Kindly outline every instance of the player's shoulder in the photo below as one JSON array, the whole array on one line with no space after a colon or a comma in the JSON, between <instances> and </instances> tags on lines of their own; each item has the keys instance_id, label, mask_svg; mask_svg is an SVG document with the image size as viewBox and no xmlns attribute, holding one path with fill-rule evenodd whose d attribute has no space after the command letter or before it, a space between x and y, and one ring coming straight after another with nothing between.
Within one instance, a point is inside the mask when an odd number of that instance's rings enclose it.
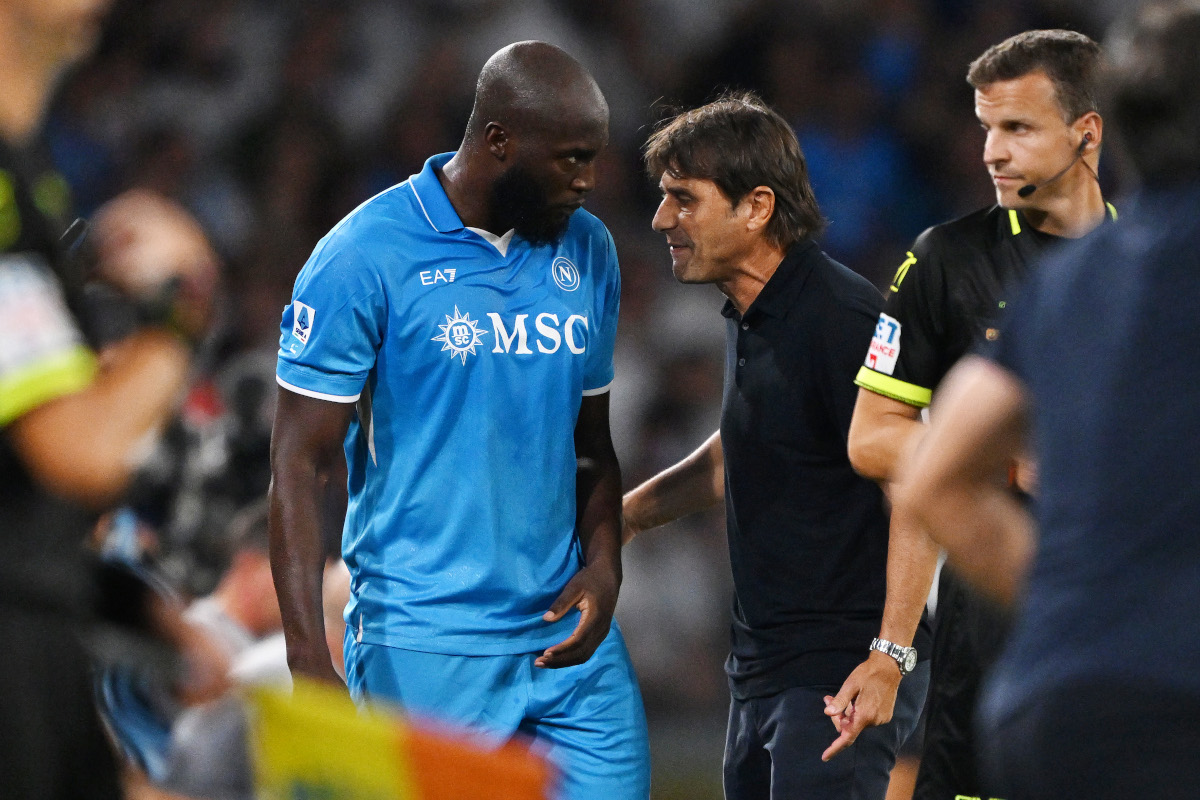
<instances>
[{"instance_id":1,"label":"player's shoulder","mask_svg":"<svg viewBox=\"0 0 1200 800\"><path fill-rule=\"evenodd\" d=\"M572 214L566 231L557 249L557 256L565 257L575 265L584 276L584 280L600 285L613 280L619 280L618 266L614 257L615 245L613 238L604 223L588 211L580 209Z\"/></svg>"},{"instance_id":2,"label":"player's shoulder","mask_svg":"<svg viewBox=\"0 0 1200 800\"><path fill-rule=\"evenodd\" d=\"M572 214L566 233L568 238L592 244L598 244L607 247L612 237L605 224L597 217L586 209L580 208Z\"/></svg>"},{"instance_id":3,"label":"player's shoulder","mask_svg":"<svg viewBox=\"0 0 1200 800\"><path fill-rule=\"evenodd\" d=\"M416 196L412 190L411 179L394 185L365 200L335 225L326 236L326 240L343 244L353 242L362 245L370 245L379 239L407 233L425 220L421 215Z\"/></svg>"},{"instance_id":4,"label":"player's shoulder","mask_svg":"<svg viewBox=\"0 0 1200 800\"><path fill-rule=\"evenodd\" d=\"M310 269L325 268L333 264L348 264L369 265L375 263L377 257L414 237L423 219L407 180L394 185L365 200L330 229L316 244L306 266Z\"/></svg>"}]
</instances>

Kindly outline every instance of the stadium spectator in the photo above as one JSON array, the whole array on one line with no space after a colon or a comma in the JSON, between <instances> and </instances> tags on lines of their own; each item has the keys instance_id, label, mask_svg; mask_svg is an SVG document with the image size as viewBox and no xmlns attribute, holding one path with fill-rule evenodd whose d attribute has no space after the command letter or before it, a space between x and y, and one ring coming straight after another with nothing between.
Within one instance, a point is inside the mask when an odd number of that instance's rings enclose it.
<instances>
[{"instance_id":1,"label":"stadium spectator","mask_svg":"<svg viewBox=\"0 0 1200 800\"><path fill-rule=\"evenodd\" d=\"M886 485L894 479L899 456L926 432L920 414L950 368L974 342L1000 336L998 314L1039 257L1066 240L1086 235L1116 212L1105 205L1096 174L1104 131L1095 96L1100 49L1089 37L1068 30L1028 31L991 47L972 63L967 78L975 90L975 111L987 135L982 158L995 186L997 204L928 230L918 238L897 271L856 384L860 387L849 436L849 455L857 471ZM940 577L924 753L914 796L922 800L956 796L999 796L979 776L975 761L972 722L980 678L997 654L1009 622L1004 613L965 588L948 568ZM936 570L938 548L920 528L893 513L888 565L888 590L894 600L879 632L880 639L909 643L920 619ZM887 708L870 695L858 694L859 724L871 724L877 709ZM838 695L838 706L860 692L853 677ZM1027 489L1032 474L1028 465L1018 478Z\"/></svg>"},{"instance_id":2,"label":"stadium spectator","mask_svg":"<svg viewBox=\"0 0 1200 800\"><path fill-rule=\"evenodd\" d=\"M353 579L345 653L347 682L355 700L390 700L413 712L476 728L502 741L522 731L541 742L562 771L564 798L645 798L649 791L649 759L642 701L619 629L610 624L620 584L620 472L609 434L608 405L620 286L614 244L601 222L579 209L595 181L595 160L608 139L608 105L591 75L563 50L540 42L521 42L500 50L484 66L460 150L430 158L420 174L365 203L323 239L297 279L292 302L284 314L277 376L280 388L272 450L271 539L290 664L296 674L338 682L325 645L320 607L321 552L316 499L321 478L342 461L348 464L350 494L342 550Z\"/></svg>"},{"instance_id":3,"label":"stadium spectator","mask_svg":"<svg viewBox=\"0 0 1200 800\"><path fill-rule=\"evenodd\" d=\"M1198 352L1186 345L1194 317L1183 298L1196 296L1200 281L1200 7L1193 3L1150 3L1107 41L1110 118L1144 183L1120 221L1057 253L1037 270L1005 319L1004 336L954 368L938 396L929 430L903 472L897 500L943 544L962 575L1017 609L1014 631L986 686L980 706L981 741L997 792L1012 800L1063 798L1193 798L1200 761L1200 680L1194 667L1200 657L1200 527L1200 498L1194 486L1199 428ZM1039 466L1039 500L1032 510L1004 488L1004 474L1030 441Z\"/></svg>"},{"instance_id":4,"label":"stadium spectator","mask_svg":"<svg viewBox=\"0 0 1200 800\"><path fill-rule=\"evenodd\" d=\"M726 798L883 798L896 751L916 725L930 667L909 648L899 657L873 652L889 671L873 676L897 704L894 721L860 736L854 757L831 761L821 756L829 741L828 694L870 650L883 610L888 521L880 488L853 473L844 446L854 399L851 379L882 303L878 293L867 281L826 256L812 239L823 223L796 136L784 120L752 94L733 94L669 120L646 143L647 168L664 193L652 227L667 237L675 278L684 283L712 283L724 293L727 337L724 398L720 429L691 455L629 492L624 499L624 539L724 501L734 585L732 651L726 664L732 696L724 762ZM856 712L843 706L834 726L847 731Z\"/></svg>"},{"instance_id":5,"label":"stadium spectator","mask_svg":"<svg viewBox=\"0 0 1200 800\"><path fill-rule=\"evenodd\" d=\"M279 605L272 580L267 529L267 505L265 499L240 511L233 519L226 534L227 550L226 568L214 592L193 602L186 611L185 618L211 635L221 646L231 663L231 671L235 676L240 669L247 669L240 662L262 646L276 650L275 673L281 678L287 675L286 657L281 633L282 627ZM258 654L255 658L256 671L270 668L270 658L262 666L257 665L262 656Z\"/></svg>"},{"instance_id":6,"label":"stadium spectator","mask_svg":"<svg viewBox=\"0 0 1200 800\"><path fill-rule=\"evenodd\" d=\"M115 764L96 717L84 653L78 637L96 602L97 580L81 549L95 510L110 504L131 481L143 443L172 413L191 360L190 344L206 329L210 315L216 259L193 221L181 210L145 193L121 198L97 220L98 275L130 297L145 301L142 327L98 353L92 321L86 318L82 274L68 247L79 235L68 230L70 195L64 180L50 168L38 132L51 92L65 67L86 54L95 43L106 2L0 1L0 81L6 87L0 100L0 368L0 532L0 638L3 642L0 712L0 781L7 797L102 798L119 796Z\"/></svg>"}]
</instances>

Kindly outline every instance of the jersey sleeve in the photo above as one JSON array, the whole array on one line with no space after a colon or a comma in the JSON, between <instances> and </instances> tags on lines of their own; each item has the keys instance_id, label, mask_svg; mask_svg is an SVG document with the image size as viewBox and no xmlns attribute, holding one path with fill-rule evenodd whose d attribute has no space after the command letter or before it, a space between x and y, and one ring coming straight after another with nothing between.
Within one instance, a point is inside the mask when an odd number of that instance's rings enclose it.
<instances>
[{"instance_id":1,"label":"jersey sleeve","mask_svg":"<svg viewBox=\"0 0 1200 800\"><path fill-rule=\"evenodd\" d=\"M597 326L594 338L595 345L589 347L583 382L583 396L602 394L609 390L615 375L613 362L618 322L621 285L618 261L614 241L606 231L607 245L604 267L604 281L598 289L597 316Z\"/></svg>"},{"instance_id":2,"label":"jersey sleeve","mask_svg":"<svg viewBox=\"0 0 1200 800\"><path fill-rule=\"evenodd\" d=\"M353 243L342 237L324 239L297 276L291 303L284 309L276 373L278 384L291 391L319 399L345 403L357 402L370 370L374 367L386 325L387 304L382 282L372 261Z\"/></svg>"},{"instance_id":3,"label":"jersey sleeve","mask_svg":"<svg viewBox=\"0 0 1200 800\"><path fill-rule=\"evenodd\" d=\"M888 291L883 310L879 316L865 361L859 370L855 382L858 386L919 408L930 405L933 389L944 374L939 353L943 352L945 295L944 267L935 247L934 232L932 228L918 238L897 271Z\"/></svg>"},{"instance_id":4,"label":"jersey sleeve","mask_svg":"<svg viewBox=\"0 0 1200 800\"><path fill-rule=\"evenodd\" d=\"M48 265L38 253L0 253L0 426L5 426L32 410L56 398L79 391L91 382L97 370L97 361L67 306L61 286Z\"/></svg>"}]
</instances>

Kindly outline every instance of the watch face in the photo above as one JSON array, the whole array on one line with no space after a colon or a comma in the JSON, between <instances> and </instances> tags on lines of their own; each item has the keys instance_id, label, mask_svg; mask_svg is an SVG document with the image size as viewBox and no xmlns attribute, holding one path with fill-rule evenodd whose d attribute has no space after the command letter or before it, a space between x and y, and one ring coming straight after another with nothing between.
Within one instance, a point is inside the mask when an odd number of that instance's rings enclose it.
<instances>
[{"instance_id":1,"label":"watch face","mask_svg":"<svg viewBox=\"0 0 1200 800\"><path fill-rule=\"evenodd\" d=\"M906 674L912 672L917 663L917 651L913 648L909 648L904 659L904 670Z\"/></svg>"}]
</instances>

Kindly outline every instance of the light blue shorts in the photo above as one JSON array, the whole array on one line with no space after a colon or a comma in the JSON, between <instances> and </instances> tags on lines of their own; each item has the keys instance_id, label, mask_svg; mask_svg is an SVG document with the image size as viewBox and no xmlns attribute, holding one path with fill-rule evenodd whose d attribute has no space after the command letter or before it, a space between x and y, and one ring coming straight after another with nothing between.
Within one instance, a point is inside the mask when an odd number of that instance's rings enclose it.
<instances>
[{"instance_id":1,"label":"light blue shorts","mask_svg":"<svg viewBox=\"0 0 1200 800\"><path fill-rule=\"evenodd\" d=\"M473 729L500 744L519 732L537 740L560 772L559 800L647 800L650 787L650 762L646 722L640 692L621 633L614 621L609 634L586 664L559 669L541 669L532 664L541 653L494 656L465 656L431 653L356 642L348 629L345 644L346 672L350 693L356 702L375 701L396 704L411 714Z\"/></svg>"}]
</instances>

